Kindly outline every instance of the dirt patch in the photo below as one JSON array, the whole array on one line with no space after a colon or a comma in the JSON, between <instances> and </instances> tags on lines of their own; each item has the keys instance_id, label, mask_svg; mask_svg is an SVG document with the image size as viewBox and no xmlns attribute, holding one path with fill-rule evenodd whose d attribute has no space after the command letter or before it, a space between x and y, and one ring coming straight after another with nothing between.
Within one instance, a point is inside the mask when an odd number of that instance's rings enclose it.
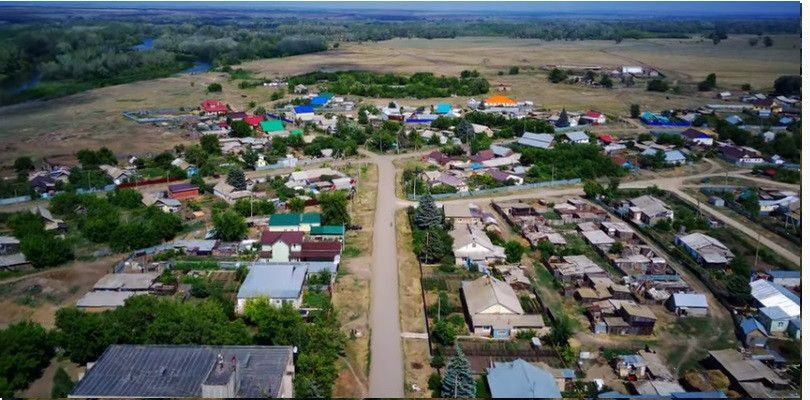
<instances>
[{"instance_id":1,"label":"dirt patch","mask_svg":"<svg viewBox=\"0 0 810 400\"><path fill-rule=\"evenodd\" d=\"M122 257L118 255L113 255L88 262L84 261L75 261L63 267L45 271L20 278L14 282L0 284L0 328L24 320L31 320L41 324L47 328L52 328L54 324L55 313L59 308L72 306L103 276L108 273L115 262Z\"/></svg>"},{"instance_id":2,"label":"dirt patch","mask_svg":"<svg viewBox=\"0 0 810 400\"><path fill-rule=\"evenodd\" d=\"M400 319L401 329L405 332L426 332L424 312L422 301L420 272L418 262L411 248L412 237L406 211L401 209L396 215L397 237L397 253L399 277Z\"/></svg>"},{"instance_id":3,"label":"dirt patch","mask_svg":"<svg viewBox=\"0 0 810 400\"><path fill-rule=\"evenodd\" d=\"M431 393L428 387L428 380L431 374L434 370L430 365L429 349L427 340L415 339L402 339L402 343L405 363L404 367L405 373L405 395L409 398L431 398Z\"/></svg>"}]
</instances>

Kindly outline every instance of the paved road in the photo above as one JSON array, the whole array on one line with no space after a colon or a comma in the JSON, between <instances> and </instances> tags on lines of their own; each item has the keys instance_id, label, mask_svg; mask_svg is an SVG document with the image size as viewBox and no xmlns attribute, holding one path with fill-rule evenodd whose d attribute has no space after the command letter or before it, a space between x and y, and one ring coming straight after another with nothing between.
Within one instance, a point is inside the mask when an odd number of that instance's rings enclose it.
<instances>
[{"instance_id":1,"label":"paved road","mask_svg":"<svg viewBox=\"0 0 810 400\"><path fill-rule=\"evenodd\" d=\"M372 266L370 325L371 329L371 361L369 373L369 397L404 398L404 372L399 315L398 266L397 262L396 229L394 223L398 203L395 193L395 168L392 161L393 157L384 157L367 153L371 162L377 165L379 175L376 210L373 235Z\"/></svg>"}]
</instances>

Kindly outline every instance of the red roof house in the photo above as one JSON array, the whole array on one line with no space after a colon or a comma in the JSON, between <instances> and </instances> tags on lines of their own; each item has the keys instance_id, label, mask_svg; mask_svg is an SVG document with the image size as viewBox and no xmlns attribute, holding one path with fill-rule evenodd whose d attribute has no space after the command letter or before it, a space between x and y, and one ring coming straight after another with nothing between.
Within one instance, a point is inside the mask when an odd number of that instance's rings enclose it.
<instances>
[{"instance_id":1,"label":"red roof house","mask_svg":"<svg viewBox=\"0 0 810 400\"><path fill-rule=\"evenodd\" d=\"M207 99L209 100L205 100L201 103L201 107L205 113L210 114L224 114L228 112L228 107L224 102L217 100Z\"/></svg>"},{"instance_id":2,"label":"red roof house","mask_svg":"<svg viewBox=\"0 0 810 400\"><path fill-rule=\"evenodd\" d=\"M602 143L607 144L611 144L614 140L614 138L609 134L602 134L604 135L600 135L598 138Z\"/></svg>"},{"instance_id":3,"label":"red roof house","mask_svg":"<svg viewBox=\"0 0 810 400\"><path fill-rule=\"evenodd\" d=\"M315 242L305 242L302 244L300 252L291 252L290 257L291 260L296 259L300 261L328 261L337 262L342 249L342 243L339 241L319 241Z\"/></svg>"},{"instance_id":4,"label":"red roof house","mask_svg":"<svg viewBox=\"0 0 810 400\"><path fill-rule=\"evenodd\" d=\"M255 127L259 126L260 122L264 121L264 116L258 115L249 115L244 118L244 121L249 125Z\"/></svg>"}]
</instances>

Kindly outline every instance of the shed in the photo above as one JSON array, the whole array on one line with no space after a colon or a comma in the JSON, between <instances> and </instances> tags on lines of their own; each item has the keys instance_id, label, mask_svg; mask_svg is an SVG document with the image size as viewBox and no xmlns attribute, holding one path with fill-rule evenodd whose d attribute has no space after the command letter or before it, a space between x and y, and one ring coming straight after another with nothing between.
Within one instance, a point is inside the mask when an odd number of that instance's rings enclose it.
<instances>
[{"instance_id":1,"label":"shed","mask_svg":"<svg viewBox=\"0 0 810 400\"><path fill-rule=\"evenodd\" d=\"M674 293L667 302L667 307L677 315L682 316L704 316L708 314L708 304L706 296L703 294L689 293Z\"/></svg>"}]
</instances>

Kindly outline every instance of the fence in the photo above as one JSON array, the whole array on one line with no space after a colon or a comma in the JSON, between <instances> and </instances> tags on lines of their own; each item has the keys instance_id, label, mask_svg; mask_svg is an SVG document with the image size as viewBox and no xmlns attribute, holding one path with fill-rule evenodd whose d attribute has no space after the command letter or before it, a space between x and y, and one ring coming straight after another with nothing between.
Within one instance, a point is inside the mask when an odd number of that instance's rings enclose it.
<instances>
[{"instance_id":1,"label":"fence","mask_svg":"<svg viewBox=\"0 0 810 400\"><path fill-rule=\"evenodd\" d=\"M119 184L117 188L128 188L158 184L174 182L183 180L185 179L180 178L173 177L169 178L156 178L143 180L136 182L127 182Z\"/></svg>"},{"instance_id":2,"label":"fence","mask_svg":"<svg viewBox=\"0 0 810 400\"><path fill-rule=\"evenodd\" d=\"M104 192L108 192L113 191L117 188L115 184L110 184L100 188L96 188L86 189L80 188L76 189L76 193L81 194L86 194Z\"/></svg>"},{"instance_id":3,"label":"fence","mask_svg":"<svg viewBox=\"0 0 810 400\"><path fill-rule=\"evenodd\" d=\"M20 203L25 202L33 200L32 199L30 195L23 195L25 196L20 196L0 199L0 205L7 205Z\"/></svg>"},{"instance_id":4,"label":"fence","mask_svg":"<svg viewBox=\"0 0 810 400\"><path fill-rule=\"evenodd\" d=\"M442 200L458 198L471 197L493 193L500 193L514 191L521 191L534 189L553 186L557 186L577 184L581 183L581 178L573 178L575 179L547 181L521 185L517 186L507 186L480 190L468 192L464 192L437 194L432 195L433 198L437 200ZM407 198L413 201L417 200L421 195L408 194Z\"/></svg>"},{"instance_id":5,"label":"fence","mask_svg":"<svg viewBox=\"0 0 810 400\"><path fill-rule=\"evenodd\" d=\"M752 222L763 225L767 229L779 235L797 245L801 246L801 237L798 236L792 233L785 228L762 219L761 216L754 216L747 210L740 205L735 201L725 201L724 206L729 209L746 218ZM707 195L710 195L727 192L732 192L740 188L726 187L706 187L701 188L701 192Z\"/></svg>"}]
</instances>

